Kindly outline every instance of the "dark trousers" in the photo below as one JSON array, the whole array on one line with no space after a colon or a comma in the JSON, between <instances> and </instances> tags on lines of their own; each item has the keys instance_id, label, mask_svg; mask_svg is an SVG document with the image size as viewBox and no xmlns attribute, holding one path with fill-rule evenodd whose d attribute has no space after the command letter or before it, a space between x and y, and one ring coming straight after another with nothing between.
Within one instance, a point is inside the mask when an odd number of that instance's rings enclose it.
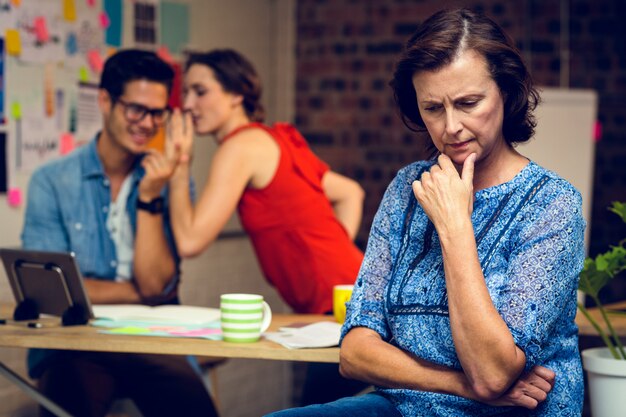
<instances>
[{"instance_id":1,"label":"dark trousers","mask_svg":"<svg viewBox=\"0 0 626 417\"><path fill-rule=\"evenodd\" d=\"M345 397L349 397L357 394L369 386L369 384L359 381L346 379L341 376L339 372L339 365L334 363L310 363L307 367L300 405L301 406L306 406L314 404L324 404Z\"/></svg>"},{"instance_id":2,"label":"dark trousers","mask_svg":"<svg viewBox=\"0 0 626 417\"><path fill-rule=\"evenodd\" d=\"M41 392L55 402L73 416L80 417L105 417L115 398L131 398L144 417L163 416L218 416L217 412L207 391L200 377L193 369L185 357L168 355L107 353L97 352L65 351L53 359L37 383ZM42 407L39 412L42 417L54 416Z\"/></svg>"}]
</instances>

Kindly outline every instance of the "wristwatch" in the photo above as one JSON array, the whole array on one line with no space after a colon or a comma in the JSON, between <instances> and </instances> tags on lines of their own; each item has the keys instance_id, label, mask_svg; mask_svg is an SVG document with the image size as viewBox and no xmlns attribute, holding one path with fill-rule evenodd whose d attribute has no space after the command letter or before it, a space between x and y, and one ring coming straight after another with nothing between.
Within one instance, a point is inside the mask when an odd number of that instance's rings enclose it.
<instances>
[{"instance_id":1,"label":"wristwatch","mask_svg":"<svg viewBox=\"0 0 626 417\"><path fill-rule=\"evenodd\" d=\"M148 202L145 202L138 198L136 204L136 208L139 210L144 210L149 212L152 214L164 213L164 197L157 197Z\"/></svg>"}]
</instances>

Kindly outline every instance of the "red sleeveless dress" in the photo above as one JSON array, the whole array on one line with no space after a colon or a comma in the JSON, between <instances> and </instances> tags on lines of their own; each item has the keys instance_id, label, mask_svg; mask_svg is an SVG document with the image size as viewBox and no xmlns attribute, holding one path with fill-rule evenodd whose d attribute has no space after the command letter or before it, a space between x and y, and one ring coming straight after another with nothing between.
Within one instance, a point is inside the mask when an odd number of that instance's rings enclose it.
<instances>
[{"instance_id":1,"label":"red sleeveless dress","mask_svg":"<svg viewBox=\"0 0 626 417\"><path fill-rule=\"evenodd\" d=\"M246 188L238 205L238 211L242 225L250 237L263 272L267 280L275 287L286 302L298 313L324 313L332 311L332 289L335 284L354 284L363 258L363 253L354 245L344 228L335 217L331 204L322 189L321 179L330 168L315 156L300 133L292 126L286 123L278 123L271 127L258 123L251 123L235 130L225 137L224 141L244 129L260 128L268 132L280 147L279 166L272 181L263 189Z\"/></svg>"}]
</instances>

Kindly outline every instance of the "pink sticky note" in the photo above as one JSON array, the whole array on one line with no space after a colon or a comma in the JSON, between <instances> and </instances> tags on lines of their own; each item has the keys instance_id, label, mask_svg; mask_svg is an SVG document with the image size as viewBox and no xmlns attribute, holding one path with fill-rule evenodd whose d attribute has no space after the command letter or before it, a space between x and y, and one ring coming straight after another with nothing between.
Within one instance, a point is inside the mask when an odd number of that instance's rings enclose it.
<instances>
[{"instance_id":1,"label":"pink sticky note","mask_svg":"<svg viewBox=\"0 0 626 417\"><path fill-rule=\"evenodd\" d=\"M21 205L22 199L22 193L20 188L9 188L7 195L7 199L9 206L13 207L17 207Z\"/></svg>"},{"instance_id":2,"label":"pink sticky note","mask_svg":"<svg viewBox=\"0 0 626 417\"><path fill-rule=\"evenodd\" d=\"M93 49L89 51L88 52L87 56L90 67L93 71L98 73L102 71L104 64L102 57L100 53L97 49Z\"/></svg>"},{"instance_id":3,"label":"pink sticky note","mask_svg":"<svg viewBox=\"0 0 626 417\"><path fill-rule=\"evenodd\" d=\"M65 155L71 152L75 147L75 143L73 135L70 133L64 133L61 135L60 142L60 153L61 155Z\"/></svg>"},{"instance_id":4,"label":"pink sticky note","mask_svg":"<svg viewBox=\"0 0 626 417\"><path fill-rule=\"evenodd\" d=\"M167 46L163 45L157 49L157 55L164 61L170 64L174 62L174 60L170 53L170 52Z\"/></svg>"},{"instance_id":5,"label":"pink sticky note","mask_svg":"<svg viewBox=\"0 0 626 417\"><path fill-rule=\"evenodd\" d=\"M36 36L37 40L41 42L47 42L49 39L49 33L47 28L46 17L40 16L35 18L33 23Z\"/></svg>"},{"instance_id":6,"label":"pink sticky note","mask_svg":"<svg viewBox=\"0 0 626 417\"><path fill-rule=\"evenodd\" d=\"M99 20L101 28L106 29L110 26L110 20L106 12L104 11L102 11L99 15Z\"/></svg>"},{"instance_id":7,"label":"pink sticky note","mask_svg":"<svg viewBox=\"0 0 626 417\"><path fill-rule=\"evenodd\" d=\"M90 7L94 7L95 5L95 0L86 0L86 4Z\"/></svg>"},{"instance_id":8,"label":"pink sticky note","mask_svg":"<svg viewBox=\"0 0 626 417\"><path fill-rule=\"evenodd\" d=\"M600 121L596 121L594 124L593 131L593 138L595 142L599 142L601 140L602 136L602 124Z\"/></svg>"}]
</instances>

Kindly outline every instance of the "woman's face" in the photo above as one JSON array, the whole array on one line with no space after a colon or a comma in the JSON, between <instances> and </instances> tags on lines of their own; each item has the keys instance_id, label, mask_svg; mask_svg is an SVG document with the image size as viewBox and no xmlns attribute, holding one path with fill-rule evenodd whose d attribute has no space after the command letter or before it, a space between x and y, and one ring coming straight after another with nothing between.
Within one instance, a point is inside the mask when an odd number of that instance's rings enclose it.
<instances>
[{"instance_id":1,"label":"woman's face","mask_svg":"<svg viewBox=\"0 0 626 417\"><path fill-rule=\"evenodd\" d=\"M193 64L188 70L185 75L184 88L183 92L184 98L184 110L191 112L196 133L201 134L216 134L225 128L229 123L234 114L234 110L241 105L242 99L240 95L236 95L225 91L222 86L217 80L212 69L206 65L198 64Z\"/></svg>"},{"instance_id":2,"label":"woman's face","mask_svg":"<svg viewBox=\"0 0 626 417\"><path fill-rule=\"evenodd\" d=\"M418 109L433 142L437 149L451 158L455 164L460 165L472 153L477 153L477 161L495 159L508 147L503 137L502 129L503 119L503 101L499 88L488 71L485 59L478 53L470 50L464 52L450 64L435 71L425 71L414 74L413 85L416 93Z\"/></svg>"}]
</instances>

